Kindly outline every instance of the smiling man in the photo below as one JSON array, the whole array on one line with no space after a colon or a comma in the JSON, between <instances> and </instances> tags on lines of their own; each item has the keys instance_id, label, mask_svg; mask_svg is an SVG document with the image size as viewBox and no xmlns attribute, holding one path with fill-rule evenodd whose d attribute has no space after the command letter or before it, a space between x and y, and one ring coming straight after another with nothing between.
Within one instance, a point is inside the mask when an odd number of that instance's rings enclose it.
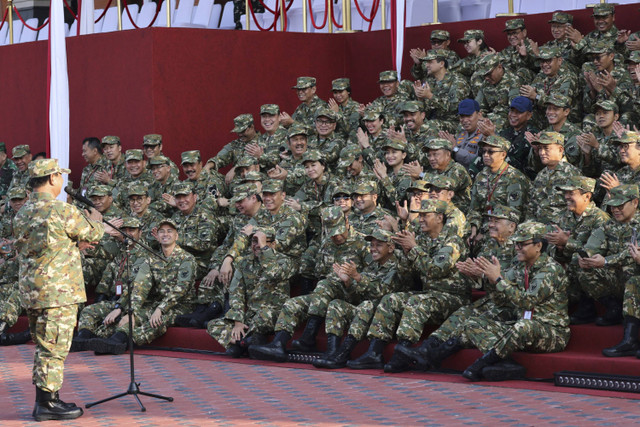
<instances>
[{"instance_id":1,"label":"smiling man","mask_svg":"<svg viewBox=\"0 0 640 427\"><path fill-rule=\"evenodd\" d=\"M295 122L311 129L314 125L315 117L319 108L327 106L326 102L319 98L317 94L316 78L305 76L303 77L298 77L296 85L291 88L296 90L297 97L300 103L294 112L290 117L286 116L282 122L285 127L289 127Z\"/></svg>"},{"instance_id":2,"label":"smiling man","mask_svg":"<svg viewBox=\"0 0 640 427\"><path fill-rule=\"evenodd\" d=\"M14 173L8 190L14 187L24 188L28 188L29 177L28 166L32 159L32 155L28 145L18 145L12 149L12 159L18 169Z\"/></svg>"}]
</instances>

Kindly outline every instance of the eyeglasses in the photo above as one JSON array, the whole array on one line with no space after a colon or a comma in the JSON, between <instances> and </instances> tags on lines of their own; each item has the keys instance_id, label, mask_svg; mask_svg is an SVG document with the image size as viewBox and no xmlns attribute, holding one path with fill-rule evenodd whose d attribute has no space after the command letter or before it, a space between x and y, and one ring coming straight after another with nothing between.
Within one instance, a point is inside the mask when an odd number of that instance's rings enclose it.
<instances>
[{"instance_id":1,"label":"eyeglasses","mask_svg":"<svg viewBox=\"0 0 640 427\"><path fill-rule=\"evenodd\" d=\"M536 242L530 241L528 242L516 242L515 245L517 249L522 249L523 247L531 245L535 243Z\"/></svg>"},{"instance_id":2,"label":"eyeglasses","mask_svg":"<svg viewBox=\"0 0 640 427\"><path fill-rule=\"evenodd\" d=\"M495 153L499 153L504 152L501 150L497 150L481 149L480 151L482 155L486 154L490 156L494 155Z\"/></svg>"},{"instance_id":3,"label":"eyeglasses","mask_svg":"<svg viewBox=\"0 0 640 427\"><path fill-rule=\"evenodd\" d=\"M339 196L333 197L333 201L336 202L349 200L352 198L349 196L344 195L346 196Z\"/></svg>"},{"instance_id":4,"label":"eyeglasses","mask_svg":"<svg viewBox=\"0 0 640 427\"><path fill-rule=\"evenodd\" d=\"M325 126L328 125L335 123L335 121L330 120L326 120L316 119L316 124Z\"/></svg>"}]
</instances>

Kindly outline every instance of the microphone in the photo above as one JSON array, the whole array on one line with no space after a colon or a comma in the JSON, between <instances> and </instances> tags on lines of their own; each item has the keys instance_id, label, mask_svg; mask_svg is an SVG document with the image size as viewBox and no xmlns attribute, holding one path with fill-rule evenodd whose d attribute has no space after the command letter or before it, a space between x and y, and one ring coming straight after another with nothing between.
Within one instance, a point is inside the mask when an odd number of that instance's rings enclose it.
<instances>
[{"instance_id":1,"label":"microphone","mask_svg":"<svg viewBox=\"0 0 640 427\"><path fill-rule=\"evenodd\" d=\"M75 200L87 206L95 209L95 206L91 200L77 192L72 191L70 188L65 188L64 191Z\"/></svg>"}]
</instances>

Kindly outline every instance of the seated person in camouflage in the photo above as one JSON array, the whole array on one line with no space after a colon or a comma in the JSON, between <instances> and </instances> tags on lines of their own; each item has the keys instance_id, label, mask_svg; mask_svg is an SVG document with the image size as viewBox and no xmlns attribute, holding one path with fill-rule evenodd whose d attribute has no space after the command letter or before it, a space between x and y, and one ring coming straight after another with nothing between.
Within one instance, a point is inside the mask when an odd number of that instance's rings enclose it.
<instances>
[{"instance_id":1,"label":"seated person in camouflage","mask_svg":"<svg viewBox=\"0 0 640 427\"><path fill-rule=\"evenodd\" d=\"M424 121L426 117L423 105L420 101L404 101L398 105L398 109L402 116L404 125L399 131L390 127L387 131L387 135L388 139L399 139L407 142L407 151L409 159L413 160L417 159L415 153L418 147L422 145L428 139L438 136L439 128L435 120Z\"/></svg>"},{"instance_id":2,"label":"seated person in camouflage","mask_svg":"<svg viewBox=\"0 0 640 427\"><path fill-rule=\"evenodd\" d=\"M149 134L143 136L143 150L146 160L146 167L149 172L151 172L151 165L150 160L155 157L159 156L163 156L163 140L162 135L158 134ZM179 170L177 165L173 161L169 160L171 175L177 178L179 174Z\"/></svg>"},{"instance_id":3,"label":"seated person in camouflage","mask_svg":"<svg viewBox=\"0 0 640 427\"><path fill-rule=\"evenodd\" d=\"M429 199L436 200L440 200L446 203L447 207L445 213L445 225L443 231L446 233L452 233L462 237L468 235L469 229L465 214L459 209L455 205L452 201L454 194L453 188L454 183L451 179L445 176L436 174L428 174L425 178L426 187L429 191Z\"/></svg>"},{"instance_id":4,"label":"seated person in camouflage","mask_svg":"<svg viewBox=\"0 0 640 427\"><path fill-rule=\"evenodd\" d=\"M114 186L122 179L126 176L125 162L120 139L118 136L109 135L102 138L101 142L106 164L105 168L100 170L95 173L96 178L100 184L108 185L112 187Z\"/></svg>"},{"instance_id":5,"label":"seated person in camouflage","mask_svg":"<svg viewBox=\"0 0 640 427\"><path fill-rule=\"evenodd\" d=\"M401 83L398 79L398 73L394 70L380 72L378 81L382 95L366 106L381 112L388 126L391 127L401 123L401 116L397 106L410 98L409 92L405 91L405 87L401 88ZM409 90L412 90L412 84L408 82L409 86ZM361 114L364 113L364 108L361 107ZM404 81L402 86L408 86Z\"/></svg>"},{"instance_id":6,"label":"seated person in camouflage","mask_svg":"<svg viewBox=\"0 0 640 427\"><path fill-rule=\"evenodd\" d=\"M207 209L211 210L213 213L217 213L217 204L211 200L210 196L218 197L227 195L228 191L224 176L214 169L208 170L203 168L200 151L198 150L192 150L181 153L181 166L184 173L187 177L185 181L190 182L193 186L193 191L197 194L201 204L206 205ZM172 200L170 196L164 199L171 204Z\"/></svg>"},{"instance_id":7,"label":"seated person in camouflage","mask_svg":"<svg viewBox=\"0 0 640 427\"><path fill-rule=\"evenodd\" d=\"M623 166L618 151L618 147L613 141L617 136L614 131L615 123L619 118L619 110L617 105L611 101L601 101L596 104L595 111L595 121L597 126L591 132L583 133L577 137L578 144L583 154L583 163L582 170L585 175L595 178L600 177L603 172L614 173ZM599 196L601 201L602 195Z\"/></svg>"},{"instance_id":8,"label":"seated person in camouflage","mask_svg":"<svg viewBox=\"0 0 640 427\"><path fill-rule=\"evenodd\" d=\"M383 114L374 109L368 108L364 111L362 118L366 131L360 126L356 131L356 137L354 142L351 146L356 145L360 147L363 156L369 166L373 168L373 162L376 158L382 161L384 153L382 146L387 140L387 133L385 130L385 120ZM342 150L351 150L349 145ZM342 160L343 151L340 156Z\"/></svg>"},{"instance_id":9,"label":"seated person in camouflage","mask_svg":"<svg viewBox=\"0 0 640 427\"><path fill-rule=\"evenodd\" d=\"M155 181L148 190L151 202L149 207L165 217L171 217L176 211L175 207L168 203L165 197L171 199L171 190L174 184L179 182L177 176L173 176L171 172L171 160L164 156L157 156L149 160L151 173L153 174Z\"/></svg>"},{"instance_id":10,"label":"seated person in camouflage","mask_svg":"<svg viewBox=\"0 0 640 427\"><path fill-rule=\"evenodd\" d=\"M572 71L577 74L580 70L583 61L580 53L573 48L572 42L568 36L568 32L574 29L573 24L574 16L565 12L554 12L551 20L548 21L553 39L544 44L541 48L548 48L557 49L561 54L566 66Z\"/></svg>"},{"instance_id":11,"label":"seated person in camouflage","mask_svg":"<svg viewBox=\"0 0 640 427\"><path fill-rule=\"evenodd\" d=\"M371 234L372 231L378 227L377 221L384 219L390 212L378 205L378 187L375 181L364 182L354 188L352 195L355 213L351 224L356 230L365 235Z\"/></svg>"},{"instance_id":12,"label":"seated person in camouflage","mask_svg":"<svg viewBox=\"0 0 640 427\"><path fill-rule=\"evenodd\" d=\"M7 209L0 220L0 238L5 239L10 239L13 234L13 227L12 222L16 214L28 199L28 192L26 188L22 187L13 187L7 192L6 197L8 200L9 209Z\"/></svg>"},{"instance_id":13,"label":"seated person in camouflage","mask_svg":"<svg viewBox=\"0 0 640 427\"><path fill-rule=\"evenodd\" d=\"M525 26L524 19L520 18L505 21L505 27L503 30L506 34L509 45L499 53L505 66L517 74L524 81L532 81L538 69L536 62L538 51L538 44L527 37L527 30Z\"/></svg>"},{"instance_id":14,"label":"seated person in camouflage","mask_svg":"<svg viewBox=\"0 0 640 427\"><path fill-rule=\"evenodd\" d=\"M12 160L8 158L5 142L0 143L0 199L4 199L5 196L13 177L13 175L17 170L17 168Z\"/></svg>"},{"instance_id":15,"label":"seated person in camouflage","mask_svg":"<svg viewBox=\"0 0 640 427\"><path fill-rule=\"evenodd\" d=\"M266 343L266 335L272 334L281 305L289 298L289 280L295 267L291 258L278 252L275 248L275 229L268 227L254 229L251 239L251 254L242 258L235 271L229 289L229 309L222 318L211 320L207 326L208 334L227 349L227 354L233 357L240 357L250 344Z\"/></svg>"},{"instance_id":16,"label":"seated person in camouflage","mask_svg":"<svg viewBox=\"0 0 640 427\"><path fill-rule=\"evenodd\" d=\"M573 176L557 188L563 191L568 208L555 219L550 231L545 235L545 239L551 244L549 251L556 261L564 266L569 280L569 286L568 290L570 302L579 301L578 309L570 316L571 324L579 324L590 323L596 320L596 312L593 298L598 299L607 294L609 285L615 278L611 271L604 269L597 269L591 270L590 274L594 280L580 280L580 269L578 265L578 255L583 249L593 231L602 226L610 219L609 215L597 207L592 200L595 187L595 179L579 176Z\"/></svg>"},{"instance_id":17,"label":"seated person in camouflage","mask_svg":"<svg viewBox=\"0 0 640 427\"><path fill-rule=\"evenodd\" d=\"M129 309L128 305L117 306L105 319L112 320L105 334L114 334L107 338L93 338L87 344L88 349L101 354L122 354L127 348L130 337L135 345L144 345L163 335L174 322L176 316L189 312L193 309L195 301L195 280L196 262L193 256L178 246L177 242L179 237L177 225L170 219L164 219L160 224L157 232L163 255L167 261L151 256L147 257L146 262L141 265L133 281L132 290L133 336L129 337L128 314L122 316L116 325L115 320Z\"/></svg>"},{"instance_id":18,"label":"seated person in camouflage","mask_svg":"<svg viewBox=\"0 0 640 427\"><path fill-rule=\"evenodd\" d=\"M407 191L407 196L406 200L396 202L396 218L385 217L386 224L382 227L387 230L396 232L400 230L418 231L419 227L418 219L420 214L415 210L420 208L422 200L429 200L429 189L425 180L417 180L412 182ZM397 220L397 226L394 225ZM390 219L395 221L390 222Z\"/></svg>"},{"instance_id":19,"label":"seated person in camouflage","mask_svg":"<svg viewBox=\"0 0 640 427\"><path fill-rule=\"evenodd\" d=\"M152 231L163 217L161 214L149 208L151 200L146 186L135 183L130 185L127 190L130 215L136 218L141 222L142 236L144 243L158 249L158 244L157 240L153 235ZM121 239L121 234L115 237Z\"/></svg>"},{"instance_id":20,"label":"seated person in camouflage","mask_svg":"<svg viewBox=\"0 0 640 427\"><path fill-rule=\"evenodd\" d=\"M327 237L319 249L315 267L318 275L321 279L312 293L287 300L283 306L275 326L275 337L269 345L250 345L249 350L251 358L283 362L287 360L286 345L291 339L296 327L304 320L308 318L306 326L300 339L292 341L292 349L303 352L315 352L316 337L326 313L328 305L333 299L347 299L351 293L351 289L345 286L343 282L337 279L332 269L334 263L343 264L351 260L360 269L370 261L368 248L363 241L362 235L349 225L340 207L332 206L324 210L322 214L324 235Z\"/></svg>"},{"instance_id":21,"label":"seated person in camouflage","mask_svg":"<svg viewBox=\"0 0 640 427\"><path fill-rule=\"evenodd\" d=\"M108 338L113 332L111 328L119 318L118 316L107 316L117 308L127 307L128 299L128 289L129 281L136 276L140 267L150 255L132 240L128 240L128 248L122 248L120 253L108 264L102 275L101 281L96 288L96 297L94 303L83 308L80 313L78 324L78 334L74 337L70 351L74 352L88 350L87 343L92 339L97 337ZM131 217L124 217L121 229L135 240L139 240L142 235L141 223L138 219Z\"/></svg>"},{"instance_id":22,"label":"seated person in camouflage","mask_svg":"<svg viewBox=\"0 0 640 427\"><path fill-rule=\"evenodd\" d=\"M615 172L605 171L600 177L599 181L603 188L608 191L622 184L634 184L640 182L640 134L632 131L627 131L619 136L614 136L611 140L613 144L617 145L618 153L623 166Z\"/></svg>"},{"instance_id":23,"label":"seated person in camouflage","mask_svg":"<svg viewBox=\"0 0 640 427\"><path fill-rule=\"evenodd\" d=\"M256 158L246 155L239 158L235 165L234 170L234 176L232 180L229 184L229 188L233 191L236 186L243 182L243 178L250 172L260 172L260 166Z\"/></svg>"},{"instance_id":24,"label":"seated person in camouflage","mask_svg":"<svg viewBox=\"0 0 640 427\"><path fill-rule=\"evenodd\" d=\"M576 29L572 27L567 29L568 38L572 42L574 50L584 55L588 48L599 42L603 41L621 51L622 54L624 48L624 44L620 45L616 44L618 37L619 30L615 25L615 8L614 4L595 4L592 15L595 29L584 36Z\"/></svg>"},{"instance_id":25,"label":"seated person in camouflage","mask_svg":"<svg viewBox=\"0 0 640 427\"><path fill-rule=\"evenodd\" d=\"M564 198L564 192L557 189L557 187L565 184L570 177L581 174L579 169L567 162L564 156L564 137L561 133L547 131L539 134L538 138L532 142L533 150L539 157L544 167L537 175L529 190L529 202L527 206L526 215L527 220L540 222L547 224L554 222L566 210L566 202Z\"/></svg>"},{"instance_id":26,"label":"seated person in camouflage","mask_svg":"<svg viewBox=\"0 0 640 427\"><path fill-rule=\"evenodd\" d=\"M86 161L87 165L83 168L79 185L78 190L82 195L86 196L87 191L90 186L100 184L95 174L100 170L105 168L107 165L107 160L103 155L102 147L99 139L95 137L88 137L83 140L82 147L82 158Z\"/></svg>"},{"instance_id":27,"label":"seated person in camouflage","mask_svg":"<svg viewBox=\"0 0 640 427\"><path fill-rule=\"evenodd\" d=\"M636 123L640 121L640 51L633 51L625 61L626 66L633 83L632 93L630 98L622 101L625 104L623 109L624 113L620 116L623 123L630 124ZM633 42L637 43L640 42L640 37ZM640 35L640 32L635 34Z\"/></svg>"},{"instance_id":28,"label":"seated person in camouflage","mask_svg":"<svg viewBox=\"0 0 640 427\"><path fill-rule=\"evenodd\" d=\"M310 136L308 143L309 147L320 151L326 161L328 170L334 171L339 159L339 154L346 143L344 138L336 132L337 121L339 117L338 113L334 112L332 109L323 107L316 110L315 125L315 134Z\"/></svg>"},{"instance_id":29,"label":"seated person in camouflage","mask_svg":"<svg viewBox=\"0 0 640 427\"><path fill-rule=\"evenodd\" d=\"M294 122L309 129L313 128L317 110L322 107L327 107L326 102L319 98L316 93L317 90L315 77L298 77L296 85L291 88L295 89L299 101L301 102L291 116L286 113L281 114L281 123L287 128L291 126Z\"/></svg>"},{"instance_id":30,"label":"seated person in camouflage","mask_svg":"<svg viewBox=\"0 0 640 427\"><path fill-rule=\"evenodd\" d=\"M395 210L396 203L405 200L407 189L412 185L412 180L403 167L407 154L407 143L401 139L388 139L383 146L384 154L384 163L377 159L374 160L373 167L373 171L379 183L381 189L380 204L383 208Z\"/></svg>"},{"instance_id":31,"label":"seated person in camouflage","mask_svg":"<svg viewBox=\"0 0 640 427\"><path fill-rule=\"evenodd\" d=\"M458 43L464 43L464 48L467 52L467 56L451 66L450 70L461 74L468 79L470 79L477 69L477 63L490 49L486 42L484 32L480 30L471 29L464 32L463 38L458 39ZM471 92L475 92L474 87Z\"/></svg>"},{"instance_id":32,"label":"seated person in camouflage","mask_svg":"<svg viewBox=\"0 0 640 427\"><path fill-rule=\"evenodd\" d=\"M29 186L29 177L28 166L32 159L32 156L29 145L24 144L13 147L12 152L12 159L17 169L13 175L9 188L18 187L30 189Z\"/></svg>"},{"instance_id":33,"label":"seated person in camouflage","mask_svg":"<svg viewBox=\"0 0 640 427\"><path fill-rule=\"evenodd\" d=\"M280 107L276 104L265 104L260 107L260 122L264 132L258 138L257 142L248 144L245 148L245 153L257 158L261 168L266 170L274 167L280 160L279 154L282 149L287 150L287 130L280 122Z\"/></svg>"},{"instance_id":34,"label":"seated person in camouflage","mask_svg":"<svg viewBox=\"0 0 640 427\"><path fill-rule=\"evenodd\" d=\"M114 198L114 203L123 210L128 210L129 205L128 200L128 190L131 185L137 184L149 189L155 180L151 172L146 169L146 161L144 158L142 150L138 149L134 149L125 151L125 164L126 174L124 178L118 181L112 191L112 195Z\"/></svg>"},{"instance_id":35,"label":"seated person in camouflage","mask_svg":"<svg viewBox=\"0 0 640 427\"><path fill-rule=\"evenodd\" d=\"M339 78L332 81L332 90L333 98L328 99L328 105L331 110L338 114L338 125L336 131L345 141L354 135L360 124L360 103L352 99L351 94L351 84L349 78Z\"/></svg>"},{"instance_id":36,"label":"seated person in camouflage","mask_svg":"<svg viewBox=\"0 0 640 427\"><path fill-rule=\"evenodd\" d=\"M622 314L623 296L626 283L637 274L636 264L629 252L629 244L635 241L640 219L638 213L638 185L632 185L620 185L610 191L610 197L605 203L611 210L611 219L593 230L584 247L587 257L578 255L578 264L581 269L578 273L578 280L583 290L602 304L606 310L604 316L596 318L596 326L608 326L622 323ZM605 283L602 278L607 279Z\"/></svg>"},{"instance_id":37,"label":"seated person in camouflage","mask_svg":"<svg viewBox=\"0 0 640 427\"><path fill-rule=\"evenodd\" d=\"M422 284L422 290L417 292L396 292L385 295L377 307L367 334L370 344L368 351L357 359L347 362L348 367L354 369L380 369L384 367L385 372L400 372L408 369L407 360L399 356L393 357L385 366L382 355L384 347L396 335L399 341L397 346L408 346L418 341L426 323L441 323L454 311L471 300L471 287L462 281L455 264L466 249L461 238L454 234L444 234L446 203L439 200L424 200L419 210L421 231L418 235L407 231L400 232L393 237L393 241L402 248L402 255L399 260L399 273L408 276L413 273L419 274Z\"/></svg>"},{"instance_id":38,"label":"seated person in camouflage","mask_svg":"<svg viewBox=\"0 0 640 427\"><path fill-rule=\"evenodd\" d=\"M369 326L377 305L382 297L389 293L399 291L402 284L397 269L397 260L394 254L395 245L392 240L393 233L376 228L371 235L365 236L365 240L369 241L372 260L362 271L358 271L353 263L334 264L333 268L337 278L332 276L333 280L340 279L353 295L350 301L342 299L334 299L328 306L325 324L325 328L327 335L327 349L323 356L313 362L314 367L334 369L345 367L351 352L357 343L364 338ZM348 333L341 345L342 337L346 330Z\"/></svg>"},{"instance_id":39,"label":"seated person in camouflage","mask_svg":"<svg viewBox=\"0 0 640 427\"><path fill-rule=\"evenodd\" d=\"M445 53L445 57L450 67L457 63L460 59L457 53L450 48L450 35L449 31L443 30L433 30L430 35L430 44L432 50L443 50ZM414 63L411 69L412 76L418 80L424 80L428 74L428 70L424 59L427 55L426 49L414 48L410 50L410 56Z\"/></svg>"},{"instance_id":40,"label":"seated person in camouflage","mask_svg":"<svg viewBox=\"0 0 640 427\"><path fill-rule=\"evenodd\" d=\"M234 118L234 127L231 132L236 133L238 138L228 143L219 151L217 155L207 161L205 167L207 171L213 170L217 171L229 165L235 165L241 157L246 156L246 145L257 143L260 135L255 128L253 114L242 114ZM233 166L226 175L227 183L231 180L235 174Z\"/></svg>"},{"instance_id":41,"label":"seated person in camouflage","mask_svg":"<svg viewBox=\"0 0 640 427\"><path fill-rule=\"evenodd\" d=\"M23 296L20 292L19 283L19 264L15 258L10 258L0 265L0 346L14 345L23 344L29 341L31 337L29 328L16 333L7 332L7 330L17 323L19 316L24 310Z\"/></svg>"},{"instance_id":42,"label":"seated person in camouflage","mask_svg":"<svg viewBox=\"0 0 640 427\"><path fill-rule=\"evenodd\" d=\"M499 262L502 269L508 269L515 256L515 246L511 238L520 220L520 212L507 206L496 205L492 211L484 214L488 219L488 238L482 240L474 252L466 260L456 263L456 267L462 275L464 280L470 282L473 288L486 290L485 296L468 305L461 307L448 317L446 321L419 346L414 348L403 346L398 346L398 352L413 363L417 369L424 370L431 368L429 350L440 346L451 338L461 334L468 318L482 315L492 319L501 319L508 310L500 303L500 297L494 284L487 280L482 271L476 262L477 258L493 259L494 256Z\"/></svg>"},{"instance_id":43,"label":"seated person in camouflage","mask_svg":"<svg viewBox=\"0 0 640 427\"><path fill-rule=\"evenodd\" d=\"M309 130L303 126L296 123L288 128L287 137L288 150L280 153L280 159L278 164L267 172L268 178L283 180L285 185L285 192L288 194L295 194L303 184L307 176L302 161L304 155L308 149Z\"/></svg>"},{"instance_id":44,"label":"seated person in camouflage","mask_svg":"<svg viewBox=\"0 0 640 427\"><path fill-rule=\"evenodd\" d=\"M336 175L340 181L355 188L364 182L375 181L376 179L375 175L371 169L368 162L365 158L363 150L359 146L352 144L348 144L341 152ZM386 136L377 141L381 145L387 142ZM369 157L372 166L375 157Z\"/></svg>"},{"instance_id":45,"label":"seated person in camouflage","mask_svg":"<svg viewBox=\"0 0 640 427\"><path fill-rule=\"evenodd\" d=\"M479 131L478 126L479 121L483 120L478 102L472 99L463 99L458 106L458 112L461 129L455 136L447 132L441 132L440 137L449 141L452 145L453 159L458 163L468 170L471 165L478 154L478 144L485 136Z\"/></svg>"}]
</instances>

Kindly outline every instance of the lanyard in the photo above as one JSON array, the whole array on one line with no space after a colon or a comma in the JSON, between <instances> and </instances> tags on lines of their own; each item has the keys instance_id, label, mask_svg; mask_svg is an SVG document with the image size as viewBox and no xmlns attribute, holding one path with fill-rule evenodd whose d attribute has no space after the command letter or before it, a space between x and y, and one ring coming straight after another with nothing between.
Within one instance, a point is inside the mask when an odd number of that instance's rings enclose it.
<instances>
[{"instance_id":1,"label":"lanyard","mask_svg":"<svg viewBox=\"0 0 640 427\"><path fill-rule=\"evenodd\" d=\"M501 173L492 181L494 182L487 181L487 189L488 193L487 198L487 211L489 214L491 210L491 206L489 203L491 200L494 192L500 179L504 173L505 173L508 168L508 164L505 164L505 166ZM489 184L493 184L492 188Z\"/></svg>"}]
</instances>

